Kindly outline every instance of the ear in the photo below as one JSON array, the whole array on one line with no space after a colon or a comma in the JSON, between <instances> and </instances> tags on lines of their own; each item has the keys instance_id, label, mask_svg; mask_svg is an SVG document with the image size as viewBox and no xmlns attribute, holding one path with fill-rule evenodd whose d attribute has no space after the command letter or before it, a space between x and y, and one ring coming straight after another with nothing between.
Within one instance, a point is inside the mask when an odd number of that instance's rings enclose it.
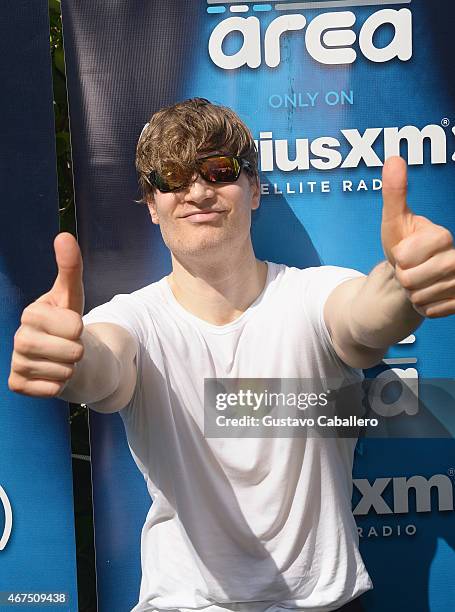
<instances>
[{"instance_id":1,"label":"ear","mask_svg":"<svg viewBox=\"0 0 455 612\"><path fill-rule=\"evenodd\" d=\"M251 185L252 191L252 196L251 209L254 210L258 209L260 204L260 181L259 176L256 181Z\"/></svg>"},{"instance_id":2,"label":"ear","mask_svg":"<svg viewBox=\"0 0 455 612\"><path fill-rule=\"evenodd\" d=\"M151 199L147 201L147 206L151 217L152 223L159 225L159 219L156 206L156 203L154 199Z\"/></svg>"}]
</instances>

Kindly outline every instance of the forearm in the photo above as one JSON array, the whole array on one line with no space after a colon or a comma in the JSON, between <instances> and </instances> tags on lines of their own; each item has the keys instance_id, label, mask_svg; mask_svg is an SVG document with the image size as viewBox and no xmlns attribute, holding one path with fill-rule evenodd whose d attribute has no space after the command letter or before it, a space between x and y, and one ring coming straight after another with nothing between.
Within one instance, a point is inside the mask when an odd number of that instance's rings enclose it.
<instances>
[{"instance_id":1,"label":"forearm","mask_svg":"<svg viewBox=\"0 0 455 612\"><path fill-rule=\"evenodd\" d=\"M350 330L353 340L360 345L376 349L386 348L398 342L408 336L423 322L424 318L413 307L404 290L395 277L393 266L387 261L382 261L371 271L350 305Z\"/></svg>"},{"instance_id":2,"label":"forearm","mask_svg":"<svg viewBox=\"0 0 455 612\"><path fill-rule=\"evenodd\" d=\"M96 336L84 328L81 338L84 348L83 358L77 364L73 375L58 397L72 403L93 404L110 396L116 391L120 383L121 365L119 360L109 347Z\"/></svg>"}]
</instances>

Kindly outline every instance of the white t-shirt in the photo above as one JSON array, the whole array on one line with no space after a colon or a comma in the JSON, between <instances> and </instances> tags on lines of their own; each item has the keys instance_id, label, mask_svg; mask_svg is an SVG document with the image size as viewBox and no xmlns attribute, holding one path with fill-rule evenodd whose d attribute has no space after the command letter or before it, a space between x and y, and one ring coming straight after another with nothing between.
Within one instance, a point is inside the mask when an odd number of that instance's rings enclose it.
<instances>
[{"instance_id":1,"label":"white t-shirt","mask_svg":"<svg viewBox=\"0 0 455 612\"><path fill-rule=\"evenodd\" d=\"M333 266L298 269L268 262L267 282L262 293L241 316L229 324L218 326L204 321L185 310L176 300L166 278L128 294L120 294L83 316L84 323L111 322L125 327L138 340L138 378L132 401L120 411L132 456L144 477L153 502L143 526L141 540L142 579L139 602L131 612L203 610L207 612L272 612L284 610L327 611L335 609L373 587L358 550L358 534L351 508L353 455L357 439L308 437L214 438L204 437L204 378L320 378L341 377L361 381L363 372L345 365L336 354L323 319L323 306L330 292L342 281L364 275L355 270Z\"/></svg>"}]
</instances>

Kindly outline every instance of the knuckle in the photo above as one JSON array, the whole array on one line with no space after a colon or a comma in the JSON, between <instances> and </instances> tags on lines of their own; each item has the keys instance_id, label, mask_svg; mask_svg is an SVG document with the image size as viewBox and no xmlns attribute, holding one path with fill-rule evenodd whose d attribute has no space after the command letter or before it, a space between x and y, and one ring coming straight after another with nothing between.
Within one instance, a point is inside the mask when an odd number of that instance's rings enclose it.
<instances>
[{"instance_id":1,"label":"knuckle","mask_svg":"<svg viewBox=\"0 0 455 612\"><path fill-rule=\"evenodd\" d=\"M396 261L400 267L404 267L404 266L408 265L409 261L413 254L415 252L411 242L408 241L406 244L400 244L395 248L394 255Z\"/></svg>"},{"instance_id":2,"label":"knuckle","mask_svg":"<svg viewBox=\"0 0 455 612\"><path fill-rule=\"evenodd\" d=\"M69 380L72 378L74 371L74 366L69 366L65 368L62 373L62 379L65 381Z\"/></svg>"},{"instance_id":3,"label":"knuckle","mask_svg":"<svg viewBox=\"0 0 455 612\"><path fill-rule=\"evenodd\" d=\"M14 344L15 347L17 342L21 336L23 332L23 328L21 325L16 331L13 338Z\"/></svg>"},{"instance_id":4,"label":"knuckle","mask_svg":"<svg viewBox=\"0 0 455 612\"><path fill-rule=\"evenodd\" d=\"M412 235L402 240L392 249L392 253L394 257L396 262L401 268L408 267L412 263L416 248L418 245L416 244L417 236Z\"/></svg>"},{"instance_id":5,"label":"knuckle","mask_svg":"<svg viewBox=\"0 0 455 612\"><path fill-rule=\"evenodd\" d=\"M73 349L72 357L72 361L77 362L81 360L84 354L84 347L82 343L76 343Z\"/></svg>"},{"instance_id":6,"label":"knuckle","mask_svg":"<svg viewBox=\"0 0 455 612\"><path fill-rule=\"evenodd\" d=\"M33 314L36 307L34 302L33 302L29 304L23 309L22 316L21 318L28 319L29 317L33 317Z\"/></svg>"},{"instance_id":7,"label":"knuckle","mask_svg":"<svg viewBox=\"0 0 455 612\"><path fill-rule=\"evenodd\" d=\"M425 303L424 302L422 295L417 292L413 292L409 294L409 298L411 302L414 306L421 306Z\"/></svg>"},{"instance_id":8,"label":"knuckle","mask_svg":"<svg viewBox=\"0 0 455 612\"><path fill-rule=\"evenodd\" d=\"M23 310L20 321L22 325L23 324L29 324L29 322L32 316L30 312L30 307L28 306Z\"/></svg>"},{"instance_id":9,"label":"knuckle","mask_svg":"<svg viewBox=\"0 0 455 612\"><path fill-rule=\"evenodd\" d=\"M40 388L39 395L42 397L55 397L59 392L62 386L60 383L51 381L45 381Z\"/></svg>"},{"instance_id":10,"label":"knuckle","mask_svg":"<svg viewBox=\"0 0 455 612\"><path fill-rule=\"evenodd\" d=\"M72 339L76 340L79 339L82 334L84 326L81 316L74 313L75 315L72 322L72 328L70 334Z\"/></svg>"},{"instance_id":11,"label":"knuckle","mask_svg":"<svg viewBox=\"0 0 455 612\"><path fill-rule=\"evenodd\" d=\"M398 265L401 265L402 261L402 251L401 246L397 245L393 247L392 246L391 253L395 261Z\"/></svg>"},{"instance_id":12,"label":"knuckle","mask_svg":"<svg viewBox=\"0 0 455 612\"><path fill-rule=\"evenodd\" d=\"M455 250L454 253L450 256L445 258L442 267L442 272L444 276L444 277L452 275L455 271Z\"/></svg>"},{"instance_id":13,"label":"knuckle","mask_svg":"<svg viewBox=\"0 0 455 612\"><path fill-rule=\"evenodd\" d=\"M14 352L12 356L11 366L11 370L12 372L23 373L23 364L18 354L19 353Z\"/></svg>"},{"instance_id":14,"label":"knuckle","mask_svg":"<svg viewBox=\"0 0 455 612\"><path fill-rule=\"evenodd\" d=\"M404 271L400 271L397 273L397 277L400 283L404 288L409 290L412 289L413 285L412 279L410 274L408 272Z\"/></svg>"},{"instance_id":15,"label":"knuckle","mask_svg":"<svg viewBox=\"0 0 455 612\"><path fill-rule=\"evenodd\" d=\"M13 374L11 374L8 379L8 389L14 392L18 392L21 390L21 386L19 383L19 379Z\"/></svg>"},{"instance_id":16,"label":"knuckle","mask_svg":"<svg viewBox=\"0 0 455 612\"><path fill-rule=\"evenodd\" d=\"M14 345L15 350L20 353L25 354L31 351L33 347L33 344L28 335L24 334L24 331L19 329L15 336Z\"/></svg>"},{"instance_id":17,"label":"knuckle","mask_svg":"<svg viewBox=\"0 0 455 612\"><path fill-rule=\"evenodd\" d=\"M453 245L453 237L451 232L446 228L441 226L440 230L439 231L439 242L442 248L443 247L449 247Z\"/></svg>"},{"instance_id":18,"label":"knuckle","mask_svg":"<svg viewBox=\"0 0 455 612\"><path fill-rule=\"evenodd\" d=\"M42 310L39 304L33 303L25 308L22 313L21 318L21 323L27 325L35 325L37 318Z\"/></svg>"},{"instance_id":19,"label":"knuckle","mask_svg":"<svg viewBox=\"0 0 455 612\"><path fill-rule=\"evenodd\" d=\"M55 307L51 306L51 305L39 302L33 302L24 309L21 316L21 321L22 325L36 328L40 328L50 320L55 314Z\"/></svg>"}]
</instances>

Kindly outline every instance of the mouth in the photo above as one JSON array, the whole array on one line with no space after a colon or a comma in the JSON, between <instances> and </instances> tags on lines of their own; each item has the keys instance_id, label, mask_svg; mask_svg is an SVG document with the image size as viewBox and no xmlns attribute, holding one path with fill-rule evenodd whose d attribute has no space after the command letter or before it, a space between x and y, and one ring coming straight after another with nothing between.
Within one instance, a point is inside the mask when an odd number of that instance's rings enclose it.
<instances>
[{"instance_id":1,"label":"mouth","mask_svg":"<svg viewBox=\"0 0 455 612\"><path fill-rule=\"evenodd\" d=\"M208 209L206 210L199 210L190 212L183 215L180 218L194 223L207 222L213 221L219 218L222 214L226 212L225 210L220 210Z\"/></svg>"}]
</instances>

